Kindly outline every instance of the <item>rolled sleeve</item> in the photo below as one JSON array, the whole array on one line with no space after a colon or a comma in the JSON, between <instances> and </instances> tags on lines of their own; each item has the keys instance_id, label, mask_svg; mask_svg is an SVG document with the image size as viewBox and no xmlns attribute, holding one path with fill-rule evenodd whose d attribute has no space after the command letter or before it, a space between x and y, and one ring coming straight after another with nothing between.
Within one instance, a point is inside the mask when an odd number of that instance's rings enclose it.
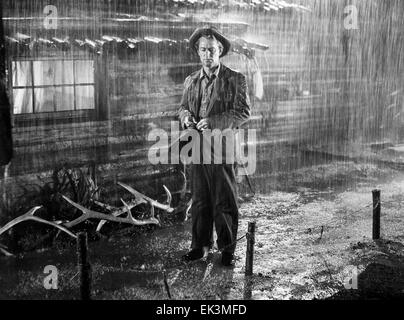
<instances>
[{"instance_id":1,"label":"rolled sleeve","mask_svg":"<svg viewBox=\"0 0 404 320\"><path fill-rule=\"evenodd\" d=\"M181 125L181 126L184 130L186 128L184 122L185 122L185 118L188 117L193 116L193 113L189 110L188 94L191 78L187 77L184 83L184 88L180 104L180 107L178 111L178 115Z\"/></svg>"}]
</instances>

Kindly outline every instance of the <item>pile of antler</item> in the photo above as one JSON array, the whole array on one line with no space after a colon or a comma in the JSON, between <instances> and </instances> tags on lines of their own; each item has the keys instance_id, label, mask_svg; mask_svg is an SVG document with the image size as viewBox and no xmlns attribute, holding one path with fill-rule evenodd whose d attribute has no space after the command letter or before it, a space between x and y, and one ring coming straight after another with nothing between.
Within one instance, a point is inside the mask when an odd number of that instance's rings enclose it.
<instances>
[{"instance_id":1,"label":"pile of antler","mask_svg":"<svg viewBox=\"0 0 404 320\"><path fill-rule=\"evenodd\" d=\"M75 234L68 229L79 224L89 219L100 219L96 230L98 233L107 221L130 224L138 226L151 224L160 225L160 220L156 218L154 210L157 208L169 213L174 213L186 210L186 220L192 203L190 200L185 206L173 208L171 207L172 195L166 186L163 186L167 195L166 203L161 203L141 193L130 186L120 182L117 183L131 193L135 197L128 204L121 199L123 207L116 207L93 200L93 203L110 212L109 214L99 212L88 209L66 197L62 195L63 199L82 212L82 215L71 221L49 221L33 215L43 206L37 206L33 208L26 213L14 219L0 228L0 235L19 223L30 220L49 225L54 227L66 233L72 237L77 238ZM139 220L133 217L131 210L141 204L148 204L152 208L149 219ZM0 251L8 257L13 255L4 248L0 243ZM184 173L184 188L176 192L184 195L186 191L186 177Z\"/></svg>"}]
</instances>

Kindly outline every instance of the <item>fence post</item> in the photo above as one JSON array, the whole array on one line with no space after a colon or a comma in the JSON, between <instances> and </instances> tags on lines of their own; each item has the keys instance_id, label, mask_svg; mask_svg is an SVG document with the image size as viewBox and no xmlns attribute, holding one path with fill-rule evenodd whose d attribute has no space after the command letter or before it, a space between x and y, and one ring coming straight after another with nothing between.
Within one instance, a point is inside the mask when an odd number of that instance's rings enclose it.
<instances>
[{"instance_id":1,"label":"fence post","mask_svg":"<svg viewBox=\"0 0 404 320\"><path fill-rule=\"evenodd\" d=\"M80 292L82 300L91 300L91 266L88 260L88 249L87 232L81 232L78 234L77 241L78 265L80 277Z\"/></svg>"},{"instance_id":2,"label":"fence post","mask_svg":"<svg viewBox=\"0 0 404 320\"><path fill-rule=\"evenodd\" d=\"M245 275L250 277L253 273L253 259L254 253L255 233L255 222L249 222L248 226L247 241L246 262L245 271Z\"/></svg>"},{"instance_id":3,"label":"fence post","mask_svg":"<svg viewBox=\"0 0 404 320\"><path fill-rule=\"evenodd\" d=\"M165 288L169 299L172 299L171 295L170 290L167 279L166 271L164 269L163 274L164 279L163 277L163 279Z\"/></svg>"},{"instance_id":4,"label":"fence post","mask_svg":"<svg viewBox=\"0 0 404 320\"><path fill-rule=\"evenodd\" d=\"M376 189L372 191L373 203L373 221L372 236L373 240L376 240L380 238L380 215L381 211L380 196L381 191L377 189Z\"/></svg>"}]
</instances>

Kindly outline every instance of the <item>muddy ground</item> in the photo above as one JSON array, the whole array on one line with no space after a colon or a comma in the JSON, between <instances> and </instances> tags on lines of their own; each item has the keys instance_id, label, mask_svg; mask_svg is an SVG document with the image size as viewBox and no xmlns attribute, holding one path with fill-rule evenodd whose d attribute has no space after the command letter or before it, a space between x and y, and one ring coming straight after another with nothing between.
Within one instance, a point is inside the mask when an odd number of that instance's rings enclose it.
<instances>
[{"instance_id":1,"label":"muddy ground","mask_svg":"<svg viewBox=\"0 0 404 320\"><path fill-rule=\"evenodd\" d=\"M212 251L206 260L185 264L180 262L180 258L189 248L191 238L189 221L177 223L173 226L154 229L140 235L130 232L120 232L109 238L90 242L90 258L92 266L92 294L94 299L169 299L164 283L164 268L171 297L177 299L379 299L404 297L404 257L403 244L404 216L401 211L404 201L404 173L385 167L362 163L332 161L287 172L279 173L254 181L256 189L268 181L273 181L270 192L243 200L240 211L239 237L245 235L249 221L256 221L257 226L253 277L249 279L244 277L246 238L240 239L236 251L235 267L221 267L220 262L220 253ZM79 277L77 273L75 246L71 245L56 245L51 249L33 252L17 257L0 257L0 299L79 299ZM371 190L379 187L382 191L381 241L372 241L372 197ZM46 290L42 284L46 276L43 272L46 265L55 265L59 273L57 290ZM350 284L354 287L357 279L357 289L346 290L344 286L352 275L354 280Z\"/></svg>"}]
</instances>

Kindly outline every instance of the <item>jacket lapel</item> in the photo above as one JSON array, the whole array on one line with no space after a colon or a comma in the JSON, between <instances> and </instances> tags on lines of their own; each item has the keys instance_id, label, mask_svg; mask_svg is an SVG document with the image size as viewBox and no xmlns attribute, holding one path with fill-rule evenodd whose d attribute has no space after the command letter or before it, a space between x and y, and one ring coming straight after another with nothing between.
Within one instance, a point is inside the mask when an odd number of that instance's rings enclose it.
<instances>
[{"instance_id":1,"label":"jacket lapel","mask_svg":"<svg viewBox=\"0 0 404 320\"><path fill-rule=\"evenodd\" d=\"M194 108L194 113L199 120L199 110L201 102L200 92L201 82L199 78L199 73L197 79L196 77L195 88L195 96L193 110Z\"/></svg>"},{"instance_id":2,"label":"jacket lapel","mask_svg":"<svg viewBox=\"0 0 404 320\"><path fill-rule=\"evenodd\" d=\"M224 80L224 72L226 67L222 64L221 64L219 73L217 78L214 83L214 86L211 98L209 102L209 104L207 108L206 114L208 117L213 107L215 102L219 99L220 95L220 89L222 88L222 84Z\"/></svg>"},{"instance_id":3,"label":"jacket lapel","mask_svg":"<svg viewBox=\"0 0 404 320\"><path fill-rule=\"evenodd\" d=\"M192 80L192 84L190 90L189 100L190 109L194 114L196 116L198 115L199 109L198 111L199 101L200 81L198 81L199 77L199 72L196 77L195 75Z\"/></svg>"}]
</instances>

